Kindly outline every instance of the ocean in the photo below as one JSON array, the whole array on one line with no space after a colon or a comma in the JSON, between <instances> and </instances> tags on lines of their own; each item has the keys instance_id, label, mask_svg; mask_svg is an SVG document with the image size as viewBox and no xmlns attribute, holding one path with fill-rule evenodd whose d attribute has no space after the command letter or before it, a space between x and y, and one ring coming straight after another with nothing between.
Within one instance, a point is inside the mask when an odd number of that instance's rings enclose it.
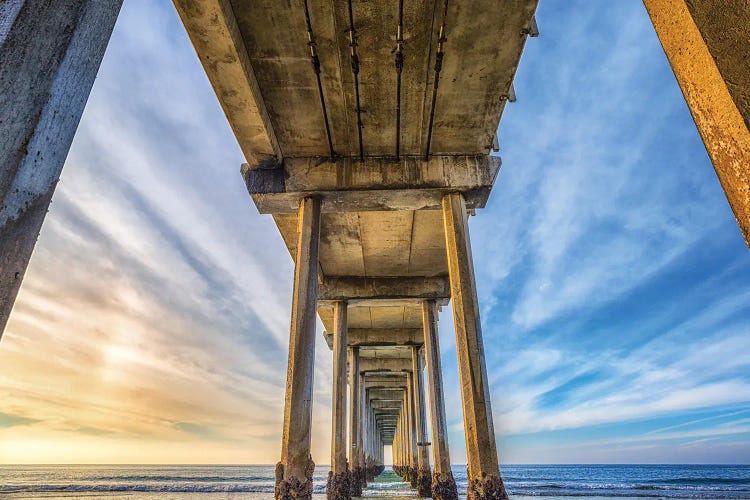
<instances>
[{"instance_id":1,"label":"ocean","mask_svg":"<svg viewBox=\"0 0 750 500\"><path fill-rule=\"evenodd\" d=\"M95 498L141 500L167 499L172 500L268 499L273 497L274 467L269 465L194 466L93 465L85 466L54 465L0 466L0 499L46 499ZM750 499L750 466L742 465L506 465L501 468L508 493L515 499L528 499L532 497L561 498L579 497L596 498L621 498ZM413 491L387 468L385 473L367 488L364 496L395 499L414 497ZM314 477L316 500L325 498L325 482L328 470L326 466L318 466ZM457 465L453 470L460 492L466 490L466 469Z\"/></svg>"}]
</instances>

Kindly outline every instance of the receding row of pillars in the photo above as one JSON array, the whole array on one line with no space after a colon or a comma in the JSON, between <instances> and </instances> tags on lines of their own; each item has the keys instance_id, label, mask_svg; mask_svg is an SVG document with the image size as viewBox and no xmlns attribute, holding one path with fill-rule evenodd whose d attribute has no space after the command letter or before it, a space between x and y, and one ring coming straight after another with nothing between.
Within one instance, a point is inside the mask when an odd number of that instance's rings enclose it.
<instances>
[{"instance_id":1,"label":"receding row of pillars","mask_svg":"<svg viewBox=\"0 0 750 500\"><path fill-rule=\"evenodd\" d=\"M0 339L5 328L61 171L123 0L72 0L64 2L46 2L42 8L31 0L18 0L13 2L1 2L0 21L0 108L3 112L0 128ZM746 101L741 99L742 82L748 80L750 71L727 47L746 47L750 36L742 23L747 17L747 3L737 0L695 3L684 0L643 0L686 100L745 240L750 248L750 110ZM700 11L725 13L720 22L706 22L705 14L696 21L691 9Z\"/></svg>"},{"instance_id":2,"label":"receding row of pillars","mask_svg":"<svg viewBox=\"0 0 750 500\"><path fill-rule=\"evenodd\" d=\"M439 498L457 498L456 487L451 471L447 437L437 329L437 306L434 300L424 300L423 305L424 354L419 346L412 346L411 370L407 371L396 420L386 422L386 415L374 412L364 385L358 347L348 347L347 330L347 302L342 300L334 305L332 439L331 461L332 467L328 483L329 498L346 498L358 496L372 471L382 467L384 432L392 439L396 471L408 479L421 495ZM468 475L467 497L471 499L507 499L499 471L485 363L465 200L461 193L449 193L441 199L453 311L466 440ZM281 460L277 466L276 497L281 499L308 498L312 495L312 478L314 467L310 451L314 354L321 210L321 201L315 197L301 199L298 216L298 233ZM425 400L422 376L423 363L426 367L429 391L432 442L427 442ZM349 439L346 439L347 373L351 392ZM431 448L435 472L431 478L429 456Z\"/></svg>"}]
</instances>

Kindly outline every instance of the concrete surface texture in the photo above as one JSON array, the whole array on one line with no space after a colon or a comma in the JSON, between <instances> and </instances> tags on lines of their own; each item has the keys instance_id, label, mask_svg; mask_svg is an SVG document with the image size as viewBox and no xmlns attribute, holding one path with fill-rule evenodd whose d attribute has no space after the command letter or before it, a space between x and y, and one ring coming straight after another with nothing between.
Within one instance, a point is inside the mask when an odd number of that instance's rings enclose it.
<instances>
[{"instance_id":1,"label":"concrete surface texture","mask_svg":"<svg viewBox=\"0 0 750 500\"><path fill-rule=\"evenodd\" d=\"M123 0L62 0L55 2L39 0L7 0L0 3L0 339L6 325L59 177Z\"/></svg>"},{"instance_id":2,"label":"concrete surface texture","mask_svg":"<svg viewBox=\"0 0 750 500\"><path fill-rule=\"evenodd\" d=\"M692 115L747 245L750 247L750 63L750 28L750 4L746 1L719 0L710 2L678 0L643 0Z\"/></svg>"}]
</instances>

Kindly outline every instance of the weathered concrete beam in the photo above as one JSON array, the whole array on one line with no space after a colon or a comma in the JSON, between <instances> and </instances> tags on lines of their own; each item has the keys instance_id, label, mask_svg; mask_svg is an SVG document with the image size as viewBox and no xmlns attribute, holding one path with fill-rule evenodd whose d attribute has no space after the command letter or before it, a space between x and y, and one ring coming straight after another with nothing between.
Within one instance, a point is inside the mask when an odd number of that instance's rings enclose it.
<instances>
[{"instance_id":1,"label":"weathered concrete beam","mask_svg":"<svg viewBox=\"0 0 750 500\"><path fill-rule=\"evenodd\" d=\"M361 328L359 329L350 329L348 335L349 346L397 346L420 345L425 341L420 329L393 329ZM324 332L324 337L330 348L332 348L332 334L329 332Z\"/></svg>"},{"instance_id":2,"label":"weathered concrete beam","mask_svg":"<svg viewBox=\"0 0 750 500\"><path fill-rule=\"evenodd\" d=\"M366 373L364 379L364 380L372 382L392 382L401 381L405 383L406 379L406 374L397 372L393 373Z\"/></svg>"},{"instance_id":3,"label":"weathered concrete beam","mask_svg":"<svg viewBox=\"0 0 750 500\"><path fill-rule=\"evenodd\" d=\"M750 44L750 6L747 1L718 0L709 2L678 0L643 0L692 115L747 245L750 247L750 68L747 48Z\"/></svg>"},{"instance_id":4,"label":"weathered concrete beam","mask_svg":"<svg viewBox=\"0 0 750 500\"><path fill-rule=\"evenodd\" d=\"M380 277L376 278L360 277L347 277L327 276L319 286L318 296L320 301L334 301L345 300L352 304L362 300L384 301L405 299L417 301L450 298L450 285L447 276L439 277Z\"/></svg>"},{"instance_id":5,"label":"weathered concrete beam","mask_svg":"<svg viewBox=\"0 0 750 500\"><path fill-rule=\"evenodd\" d=\"M406 388L407 383L406 378L399 380L386 381L384 380L372 381L365 378L364 386L367 390L371 389L392 388Z\"/></svg>"},{"instance_id":6,"label":"weathered concrete beam","mask_svg":"<svg viewBox=\"0 0 750 500\"><path fill-rule=\"evenodd\" d=\"M378 425L386 428L395 428L398 418L396 415L392 415L388 416L376 416L376 421Z\"/></svg>"},{"instance_id":7,"label":"weathered concrete beam","mask_svg":"<svg viewBox=\"0 0 750 500\"><path fill-rule=\"evenodd\" d=\"M377 400L379 401L372 401L382 405L386 405L386 407L376 408L372 408L375 415L385 418L396 417L399 413L402 407L392 408L387 407L387 405L394 405L390 402L384 401Z\"/></svg>"},{"instance_id":8,"label":"weathered concrete beam","mask_svg":"<svg viewBox=\"0 0 750 500\"><path fill-rule=\"evenodd\" d=\"M395 423L398 417L398 413L384 412L375 412L376 418L377 418L379 422L386 422Z\"/></svg>"},{"instance_id":9,"label":"weathered concrete beam","mask_svg":"<svg viewBox=\"0 0 750 500\"><path fill-rule=\"evenodd\" d=\"M372 299L357 299L352 301L351 308L388 307L412 307L419 308L424 299L416 298L385 298L379 299L376 298ZM323 301L318 308L320 310L331 309L333 301ZM435 301L441 306L447 306L450 300L449 298L440 298ZM324 279L321 275L321 281Z\"/></svg>"},{"instance_id":10,"label":"weathered concrete beam","mask_svg":"<svg viewBox=\"0 0 750 500\"><path fill-rule=\"evenodd\" d=\"M411 371L411 362L409 359L399 358L361 358L360 361L359 368L360 372L406 372Z\"/></svg>"},{"instance_id":11,"label":"weathered concrete beam","mask_svg":"<svg viewBox=\"0 0 750 500\"><path fill-rule=\"evenodd\" d=\"M397 417L399 410L395 410L390 408L381 409L373 410L375 415L379 418L386 418ZM389 402L379 401L377 403L387 404Z\"/></svg>"},{"instance_id":12,"label":"weathered concrete beam","mask_svg":"<svg viewBox=\"0 0 750 500\"><path fill-rule=\"evenodd\" d=\"M123 0L61 0L57 1L14 0L0 2L0 338L6 325L58 180L120 9Z\"/></svg>"},{"instance_id":13,"label":"weathered concrete beam","mask_svg":"<svg viewBox=\"0 0 750 500\"><path fill-rule=\"evenodd\" d=\"M361 162L348 158L341 158L334 161L322 158L286 158L278 168L254 168L247 164L242 166L242 174L248 190L261 214L293 214L300 199L313 193L322 198L322 212L373 211L439 209L442 196L449 192L462 192L470 209L484 207L501 164L499 157L482 156L436 156L428 160L416 157L404 158L397 162L387 158L368 158Z\"/></svg>"},{"instance_id":14,"label":"weathered concrete beam","mask_svg":"<svg viewBox=\"0 0 750 500\"><path fill-rule=\"evenodd\" d=\"M371 402L376 401L383 401L398 402L403 401L403 390L387 389L376 389L370 391L369 395L369 399Z\"/></svg>"},{"instance_id":15,"label":"weathered concrete beam","mask_svg":"<svg viewBox=\"0 0 750 500\"><path fill-rule=\"evenodd\" d=\"M173 0L176 9L243 152L247 160L259 165L281 161L283 157L253 69L231 5L230 0Z\"/></svg>"},{"instance_id":16,"label":"weathered concrete beam","mask_svg":"<svg viewBox=\"0 0 750 500\"><path fill-rule=\"evenodd\" d=\"M371 405L374 410L391 410L396 412L401 410L401 406L400 404L388 401L376 400L371 400Z\"/></svg>"}]
</instances>

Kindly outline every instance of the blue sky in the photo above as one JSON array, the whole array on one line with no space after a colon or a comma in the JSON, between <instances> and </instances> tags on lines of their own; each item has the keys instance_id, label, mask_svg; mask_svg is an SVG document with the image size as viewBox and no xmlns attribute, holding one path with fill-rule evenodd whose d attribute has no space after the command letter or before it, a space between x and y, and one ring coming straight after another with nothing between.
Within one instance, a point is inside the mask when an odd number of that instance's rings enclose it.
<instances>
[{"instance_id":1,"label":"blue sky","mask_svg":"<svg viewBox=\"0 0 750 500\"><path fill-rule=\"evenodd\" d=\"M528 41L514 84L519 101L507 107L499 131L503 166L488 207L470 221L500 459L506 463L721 462L750 463L750 291L750 257L641 2L541 1L537 16L542 36ZM171 4L165 0L126 0L0 350L0 462L276 462L279 451L293 264L270 217L257 215L238 173L243 158ZM451 451L455 464L465 460L451 311L446 307L439 316ZM317 463L329 462L331 354L320 338L316 362L313 455Z\"/></svg>"}]
</instances>

